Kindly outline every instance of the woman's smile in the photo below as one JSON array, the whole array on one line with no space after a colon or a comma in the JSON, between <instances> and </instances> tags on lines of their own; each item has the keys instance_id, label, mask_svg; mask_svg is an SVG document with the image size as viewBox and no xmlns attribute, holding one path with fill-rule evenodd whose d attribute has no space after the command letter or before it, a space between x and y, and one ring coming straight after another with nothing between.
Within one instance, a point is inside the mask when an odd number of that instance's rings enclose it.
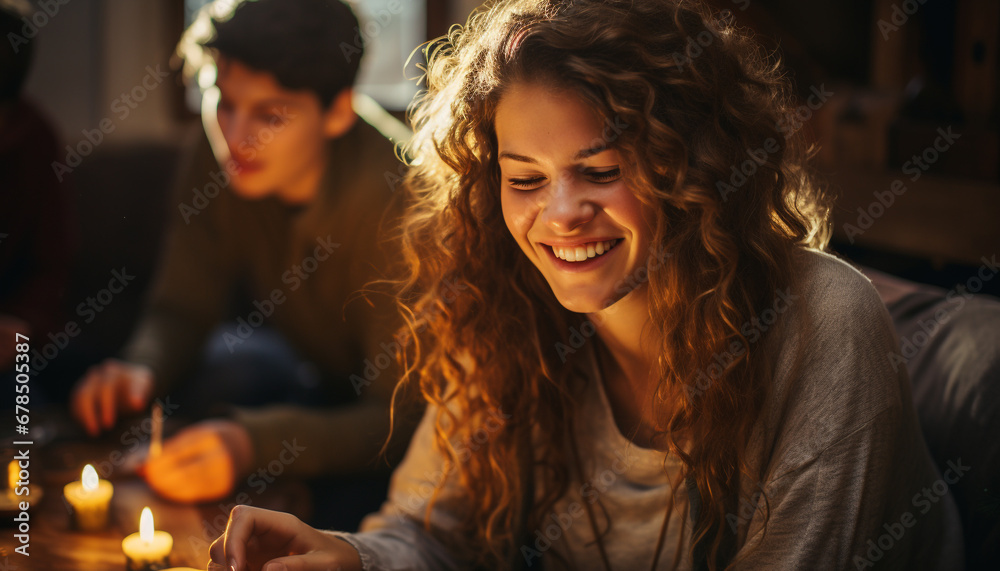
<instances>
[{"instance_id":1,"label":"woman's smile","mask_svg":"<svg viewBox=\"0 0 1000 571\"><path fill-rule=\"evenodd\" d=\"M616 252L614 251L621 242L620 239L589 241L579 242L575 245L563 245L539 244L548 262L559 271L572 273L591 272L607 264Z\"/></svg>"}]
</instances>

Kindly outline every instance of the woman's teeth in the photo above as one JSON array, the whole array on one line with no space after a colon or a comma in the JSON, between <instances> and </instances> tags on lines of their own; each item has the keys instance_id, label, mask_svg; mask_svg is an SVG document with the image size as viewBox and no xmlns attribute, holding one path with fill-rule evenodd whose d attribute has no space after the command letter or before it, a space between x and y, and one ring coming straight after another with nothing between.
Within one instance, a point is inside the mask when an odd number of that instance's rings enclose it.
<instances>
[{"instance_id":1,"label":"woman's teeth","mask_svg":"<svg viewBox=\"0 0 1000 571\"><path fill-rule=\"evenodd\" d=\"M563 247L551 246L555 256L567 262L578 262L602 255L614 247L617 243L618 239L607 241L595 242L573 247Z\"/></svg>"}]
</instances>

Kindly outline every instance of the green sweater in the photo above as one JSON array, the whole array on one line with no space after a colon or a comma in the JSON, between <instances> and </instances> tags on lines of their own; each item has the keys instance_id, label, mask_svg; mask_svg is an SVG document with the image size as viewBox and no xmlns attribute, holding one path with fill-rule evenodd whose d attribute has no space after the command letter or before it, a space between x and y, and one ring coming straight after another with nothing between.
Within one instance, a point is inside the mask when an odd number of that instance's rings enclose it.
<instances>
[{"instance_id":1,"label":"green sweater","mask_svg":"<svg viewBox=\"0 0 1000 571\"><path fill-rule=\"evenodd\" d=\"M285 470L294 474L349 473L371 468L389 428L388 405L397 377L392 353L398 316L387 295L360 297L359 292L372 280L388 276L388 255L394 249L380 240L399 212L393 186L403 169L391 143L361 118L349 132L328 144L329 163L317 198L305 208L294 208L273 197L257 200L242 199L228 189L225 171L217 163L203 133L182 174L165 250L140 323L123 352L126 360L147 365L154 371L157 394L165 394L187 380L199 362L206 337L222 320L237 319L237 335L223 339L233 348L262 323L283 333L302 357L316 364L322 372L353 379L330 390L345 397L346 403L330 410L286 405L236 410L233 417L247 428L253 442L258 466L277 459L286 446L306 447ZM251 305L232 314L232 301L239 290L249 295Z\"/></svg>"}]
</instances>

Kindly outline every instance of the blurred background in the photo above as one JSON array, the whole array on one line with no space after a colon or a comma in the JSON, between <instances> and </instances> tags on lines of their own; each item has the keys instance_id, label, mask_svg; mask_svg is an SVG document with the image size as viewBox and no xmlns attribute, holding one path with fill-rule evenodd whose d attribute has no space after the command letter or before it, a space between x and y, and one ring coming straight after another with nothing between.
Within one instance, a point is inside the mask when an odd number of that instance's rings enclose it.
<instances>
[{"instance_id":1,"label":"blurred background","mask_svg":"<svg viewBox=\"0 0 1000 571\"><path fill-rule=\"evenodd\" d=\"M801 129L819 148L815 167L838 197L834 249L853 260L904 277L948 289L967 280L1000 249L1000 146L998 142L998 32L1000 28L1000 3L995 0L810 0L711 0L718 10L729 10L738 25L753 28L764 45L783 59L803 104L787 124L788 131ZM48 294L62 305L68 320L82 301L107 285L112 271L124 268L136 279L82 329L43 375L55 395L74 381L87 366L117 352L131 330L154 269L165 224L179 206L168 202L178 158L201 128L192 96L170 64L176 41L203 0L34 0L38 11L25 32L37 33L35 62L25 91L55 126L68 159L79 154L65 176L72 199L65 226L70 229L72 269L65 286ZM473 0L355 0L367 51L360 87L400 118L415 89L416 62L407 59L420 42L444 34L452 23L462 22L478 3ZM1000 278L982 283L984 293L1000 294Z\"/></svg>"}]
</instances>

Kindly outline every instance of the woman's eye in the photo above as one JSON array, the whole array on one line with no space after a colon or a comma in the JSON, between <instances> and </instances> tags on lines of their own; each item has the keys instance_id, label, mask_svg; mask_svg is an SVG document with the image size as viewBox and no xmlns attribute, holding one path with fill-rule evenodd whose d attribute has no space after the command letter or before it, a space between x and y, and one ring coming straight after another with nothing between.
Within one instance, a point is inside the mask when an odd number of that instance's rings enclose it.
<instances>
[{"instance_id":1,"label":"woman's eye","mask_svg":"<svg viewBox=\"0 0 1000 571\"><path fill-rule=\"evenodd\" d=\"M516 179L514 178L508 179L508 183L513 187L523 189L532 189L545 181L545 177L535 177L531 178Z\"/></svg>"},{"instance_id":2,"label":"woman's eye","mask_svg":"<svg viewBox=\"0 0 1000 571\"><path fill-rule=\"evenodd\" d=\"M592 180L596 182L603 183L611 182L620 178L621 174L620 168L616 167L606 171L592 171L587 173L587 176Z\"/></svg>"}]
</instances>

